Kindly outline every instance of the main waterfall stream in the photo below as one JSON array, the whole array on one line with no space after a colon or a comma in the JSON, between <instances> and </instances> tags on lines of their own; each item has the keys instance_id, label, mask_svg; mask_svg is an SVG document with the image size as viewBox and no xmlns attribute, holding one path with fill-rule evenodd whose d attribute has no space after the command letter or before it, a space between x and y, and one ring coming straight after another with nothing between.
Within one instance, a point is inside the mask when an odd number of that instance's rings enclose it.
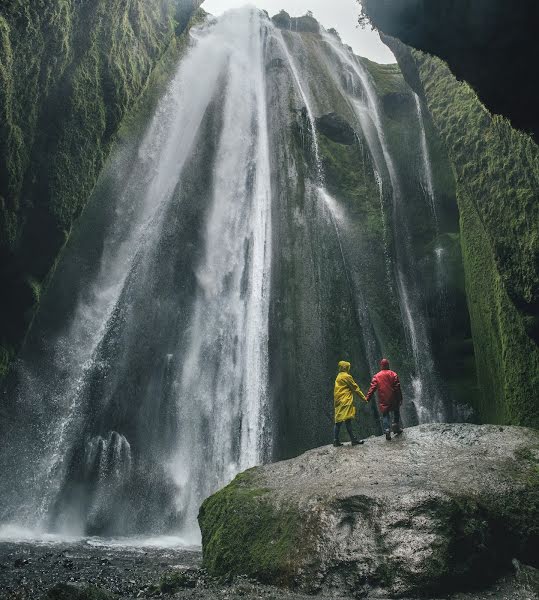
<instances>
[{"instance_id":1,"label":"main waterfall stream","mask_svg":"<svg viewBox=\"0 0 539 600\"><path fill-rule=\"evenodd\" d=\"M331 394L336 361L350 359L357 379L365 390L381 356L388 355L402 376L407 424L453 418L455 402L442 383L430 338L434 304L428 300L428 280L443 277L444 265L430 247L444 226L432 205L436 188L421 107L395 66L382 67L357 58L332 34L279 29L262 12L249 8L229 12L191 31L190 43L141 135L133 134L119 142L60 262L25 347L3 393L10 417L2 427L0 521L42 532L110 536L175 534L185 543L198 543L197 511L202 500L248 466L290 455L329 441L333 406ZM337 112L354 135L344 143L324 129L322 116ZM375 403L360 408L359 425L362 436L381 432Z\"/></svg>"}]
</instances>

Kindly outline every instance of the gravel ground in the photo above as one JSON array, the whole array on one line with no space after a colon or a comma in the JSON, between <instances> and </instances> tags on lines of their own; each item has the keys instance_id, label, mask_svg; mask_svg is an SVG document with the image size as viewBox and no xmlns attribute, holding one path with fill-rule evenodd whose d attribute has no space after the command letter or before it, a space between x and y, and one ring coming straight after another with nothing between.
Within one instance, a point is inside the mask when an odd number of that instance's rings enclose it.
<instances>
[{"instance_id":1,"label":"gravel ground","mask_svg":"<svg viewBox=\"0 0 539 600\"><path fill-rule=\"evenodd\" d=\"M159 597L198 600L227 600L239 598L246 600L307 600L311 597L237 578L231 582L217 582L200 571L201 555L199 551L173 548L111 546L94 539L70 543L0 542L0 600L39 600L47 598L48 591L59 583L82 587L91 585L111 593L113 598L124 600ZM539 600L539 577L536 570L520 566L515 572L508 575L486 590L450 595L451 600ZM68 600L91 597L71 595L69 588L64 588L64 596L53 596ZM328 597L318 596L318 600Z\"/></svg>"}]
</instances>

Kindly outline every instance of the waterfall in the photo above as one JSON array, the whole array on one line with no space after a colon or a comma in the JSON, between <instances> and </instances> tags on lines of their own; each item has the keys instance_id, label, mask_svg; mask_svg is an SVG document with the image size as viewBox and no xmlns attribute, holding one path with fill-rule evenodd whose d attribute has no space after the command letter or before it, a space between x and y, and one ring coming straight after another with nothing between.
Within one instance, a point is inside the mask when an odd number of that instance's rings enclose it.
<instances>
[{"instance_id":1,"label":"waterfall","mask_svg":"<svg viewBox=\"0 0 539 600\"><path fill-rule=\"evenodd\" d=\"M205 227L204 256L196 271L198 290L191 319L189 337L178 379L180 405L178 409L180 423L179 446L171 466L171 472L182 491L178 500L188 523L194 527L200 501L241 470L261 462L264 456L264 437L267 433L268 321L271 249L270 183L263 52L259 21L252 12L249 21L236 22L235 33L237 39L229 59L226 100L223 110L223 122L214 170L213 201ZM204 462L197 459L194 448L209 456ZM181 486L184 481L192 482L189 487ZM238 30L238 25L250 31Z\"/></svg>"},{"instance_id":2,"label":"waterfall","mask_svg":"<svg viewBox=\"0 0 539 600\"><path fill-rule=\"evenodd\" d=\"M438 220L432 170L429 151L426 134L421 103L421 100L418 95L414 91L414 96L418 120L420 127L420 143L422 163L422 177L426 196L427 196L434 220L437 228L438 226Z\"/></svg>"},{"instance_id":3,"label":"waterfall","mask_svg":"<svg viewBox=\"0 0 539 600\"><path fill-rule=\"evenodd\" d=\"M48 351L18 367L16 393L18 407L28 407L32 424L17 436L29 457L24 466L24 503L8 496L1 517L35 527L54 528L69 532L121 533L177 530L186 539L197 540L196 513L201 499L231 479L240 470L261 462L270 431L267 419L268 315L271 274L271 230L269 161L264 74L264 42L268 24L257 10L248 9L229 13L194 34L193 41L156 110L130 166L119 156L111 169L119 192L107 226L97 271L79 284L78 299L69 326L53 339L47 339ZM189 189L200 168L194 146L212 134L209 116L223 123L213 157L208 157L207 205ZM199 222L197 237L202 253L189 254L191 231L185 227ZM12 454L5 467L13 472L17 467ZM74 495L72 481L76 480L82 497Z\"/></svg>"},{"instance_id":4,"label":"waterfall","mask_svg":"<svg viewBox=\"0 0 539 600\"><path fill-rule=\"evenodd\" d=\"M356 115L371 152L378 173L387 172L391 186L393 237L393 242L397 259L394 268L399 303L408 343L415 365L415 373L412 379L414 394L413 402L416 408L419 421L424 422L445 420L444 401L439 390L439 385L426 328L426 317L422 311L422 301L420 292L414 282L413 265L409 243L410 236L398 173L387 143L379 103L373 82L360 61L330 35L325 32L324 40L344 70L353 73L360 83L365 98L358 99L347 94L352 108Z\"/></svg>"},{"instance_id":5,"label":"waterfall","mask_svg":"<svg viewBox=\"0 0 539 600\"><path fill-rule=\"evenodd\" d=\"M149 117L143 109L140 129L118 144L60 261L25 348L4 391L12 420L0 425L0 469L7 483L0 487L0 521L61 533L112 536L175 534L184 543L200 542L196 518L202 500L250 466L327 442L333 415L331 392L337 359L350 357L362 386L368 385L383 350L390 349L406 369L407 406L416 405L410 420L443 420L444 414L411 239L414 224L407 210L407 180L401 184L402 162L386 124L377 89L364 65L333 37L277 29L261 11L246 7L209 20L195 30ZM412 136L423 165L413 181L421 206L420 180L435 210L435 190L420 104L416 104L420 135ZM356 143L339 147L317 129L318 117L336 111L354 125ZM332 160L349 157L360 179L347 197L328 175ZM359 409L362 436L381 432L375 403Z\"/></svg>"}]
</instances>

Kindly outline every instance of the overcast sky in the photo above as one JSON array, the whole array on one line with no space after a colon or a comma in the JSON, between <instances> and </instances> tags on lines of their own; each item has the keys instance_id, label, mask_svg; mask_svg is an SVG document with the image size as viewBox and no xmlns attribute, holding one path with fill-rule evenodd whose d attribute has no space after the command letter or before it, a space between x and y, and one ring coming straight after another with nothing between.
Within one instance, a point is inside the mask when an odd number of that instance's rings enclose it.
<instances>
[{"instance_id":1,"label":"overcast sky","mask_svg":"<svg viewBox=\"0 0 539 600\"><path fill-rule=\"evenodd\" d=\"M356 54L363 56L380 63L389 63L396 62L391 52L380 40L379 35L368 28L364 29L357 27L357 19L359 12L359 6L355 0L204 0L202 7L208 12L216 16L229 9L250 4L266 10L272 16L282 9L286 10L291 16L300 16L311 10L319 22L327 29L334 27L339 33L343 41L351 46Z\"/></svg>"}]
</instances>

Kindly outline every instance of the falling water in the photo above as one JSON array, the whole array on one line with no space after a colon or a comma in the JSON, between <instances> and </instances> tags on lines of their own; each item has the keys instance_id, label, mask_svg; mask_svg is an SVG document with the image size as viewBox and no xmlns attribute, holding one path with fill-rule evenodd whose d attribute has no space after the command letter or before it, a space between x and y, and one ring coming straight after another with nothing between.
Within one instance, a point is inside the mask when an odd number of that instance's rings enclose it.
<instances>
[{"instance_id":1,"label":"falling water","mask_svg":"<svg viewBox=\"0 0 539 600\"><path fill-rule=\"evenodd\" d=\"M414 277L410 275L412 264L409 234L399 177L386 140L378 100L373 82L359 60L335 40L332 35L325 33L324 39L334 56L336 56L344 69L355 74L361 85L365 97L360 99L349 96L350 103L357 117L375 163L378 173L387 172L391 186L393 207L392 220L394 231L393 237L397 259L394 268L400 307L408 344L411 350L415 365L415 373L413 377L414 401L420 422L444 420L443 401L438 390L436 374L426 327L425 317L421 311L421 301L420 294L414 283Z\"/></svg>"},{"instance_id":2,"label":"falling water","mask_svg":"<svg viewBox=\"0 0 539 600\"><path fill-rule=\"evenodd\" d=\"M10 385L11 414L26 416L5 429L11 442L0 447L0 468L10 484L0 487L0 519L52 531L98 535L176 534L189 543L200 539L195 517L202 500L245 468L270 459L276 419L291 421L306 430L309 415L322 433L296 445L297 450L327 439L320 416L332 411L327 401L336 355L344 350L362 360L365 372L373 373L381 346L365 293L363 241L356 239L363 223L324 187L322 152L316 130L317 116L334 109L305 68L308 51L331 57L326 85L358 125L357 140L371 154L382 214L387 283L369 282L395 291L415 368L410 383L421 422L443 418L419 288L416 282L404 200L373 84L363 66L334 38L324 35L313 52L300 33L281 32L259 11L249 8L229 12L197 29L142 137L117 150L61 262ZM427 191L433 183L424 128L421 140ZM313 149L295 148L291 130L309 132ZM375 413L367 431L378 431ZM360 169L368 174L362 146ZM306 107L298 118L297 103Z\"/></svg>"},{"instance_id":3,"label":"falling water","mask_svg":"<svg viewBox=\"0 0 539 600\"><path fill-rule=\"evenodd\" d=\"M120 155L115 166L126 175L108 226L97 271L87 280L82 279L71 323L56 339L48 339L47 352L17 369L17 406L30 408L28 431L18 433L22 447L33 456L24 463L23 491L2 490L7 497L1 517L35 527L55 527L71 532L109 532L168 531L180 528L185 538L197 540L196 512L202 498L228 481L238 471L262 461L270 424L267 420L268 316L271 270L270 185L264 71L264 44L269 23L254 8L231 12L197 32L196 38L160 101L132 165L125 169ZM202 196L190 193L197 171L194 147L212 126L209 116L222 122L220 133L210 164L207 209ZM200 258L189 249L193 244L169 246L169 240L186 241L194 234L183 228L200 221ZM18 469L11 454L5 471ZM181 276L170 269L174 264L188 271ZM15 500L23 492L24 502Z\"/></svg>"},{"instance_id":4,"label":"falling water","mask_svg":"<svg viewBox=\"0 0 539 600\"><path fill-rule=\"evenodd\" d=\"M418 121L420 126L420 143L422 163L422 169L421 173L426 195L427 196L432 213L436 228L438 227L438 220L436 208L436 203L431 163L424 122L421 101L418 95L414 92Z\"/></svg>"},{"instance_id":5,"label":"falling water","mask_svg":"<svg viewBox=\"0 0 539 600\"><path fill-rule=\"evenodd\" d=\"M250 19L236 24L234 30L237 40L231 52L227 78L228 91L222 117L223 121L214 173L214 198L206 224L204 257L196 272L199 287L192 314L189 337L178 379L179 393L179 447L171 465L171 471L182 491L177 501L188 522L194 528L200 501L239 471L262 461L266 420L268 345L268 321L271 248L270 178L266 110L263 52L259 20ZM194 448L209 456L203 463L195 458ZM250 31L238 30L238 25Z\"/></svg>"}]
</instances>

